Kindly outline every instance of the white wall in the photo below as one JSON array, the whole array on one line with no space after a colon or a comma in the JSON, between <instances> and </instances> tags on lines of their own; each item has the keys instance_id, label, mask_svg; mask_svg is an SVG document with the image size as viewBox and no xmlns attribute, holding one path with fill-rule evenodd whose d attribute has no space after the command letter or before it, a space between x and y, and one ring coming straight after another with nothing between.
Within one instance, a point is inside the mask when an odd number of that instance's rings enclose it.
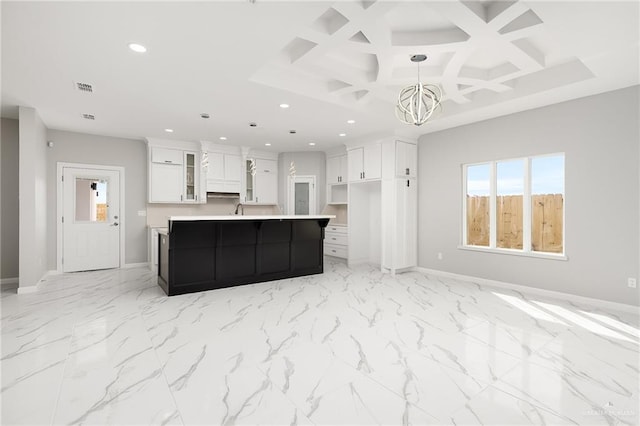
<instances>
[{"instance_id":1,"label":"white wall","mask_svg":"<svg viewBox=\"0 0 640 426\"><path fill-rule=\"evenodd\" d=\"M26 107L19 107L19 291L35 286L47 271L47 219L48 215L47 192L46 132L47 130L35 109Z\"/></svg>"},{"instance_id":2,"label":"white wall","mask_svg":"<svg viewBox=\"0 0 640 426\"><path fill-rule=\"evenodd\" d=\"M0 152L1 162L0 168L1 180L0 245L0 279L17 279L19 271L19 169L19 129L18 120L1 118Z\"/></svg>"},{"instance_id":3,"label":"white wall","mask_svg":"<svg viewBox=\"0 0 640 426\"><path fill-rule=\"evenodd\" d=\"M289 169L291 161L295 161L296 170L296 174L300 176L316 176L316 213L322 212L326 204L326 156L324 152L287 152L285 153L280 153L278 159L278 203L283 213L286 213L288 184Z\"/></svg>"},{"instance_id":4,"label":"white wall","mask_svg":"<svg viewBox=\"0 0 640 426\"><path fill-rule=\"evenodd\" d=\"M639 117L639 86L629 88L528 111L426 135L420 138L419 149L419 266L627 304L639 305L638 289L627 288L627 277L638 277L640 252ZM468 251L457 248L461 241L462 181L461 164L549 153L565 152L566 196L565 250L568 260L563 261ZM443 252L444 260L437 260L437 252Z\"/></svg>"},{"instance_id":5,"label":"white wall","mask_svg":"<svg viewBox=\"0 0 640 426\"><path fill-rule=\"evenodd\" d=\"M47 196L51 214L47 216L48 224L47 246L48 250L48 268L52 270L56 269L57 246L56 241L56 184L57 162L63 162L117 166L124 167L125 183L125 219L126 223L125 242L125 264L147 262L147 238L146 217L138 216L137 211L146 211L147 189L147 157L146 144L141 140L118 138L78 133L56 130L49 130L47 136L48 140L54 142L54 146L47 151Z\"/></svg>"}]
</instances>

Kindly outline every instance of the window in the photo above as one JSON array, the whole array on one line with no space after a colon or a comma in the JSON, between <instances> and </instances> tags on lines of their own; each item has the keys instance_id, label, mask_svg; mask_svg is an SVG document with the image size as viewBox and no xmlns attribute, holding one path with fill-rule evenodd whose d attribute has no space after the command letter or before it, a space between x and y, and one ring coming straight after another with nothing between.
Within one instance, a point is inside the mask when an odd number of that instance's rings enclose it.
<instances>
[{"instance_id":1,"label":"window","mask_svg":"<svg viewBox=\"0 0 640 426\"><path fill-rule=\"evenodd\" d=\"M542 253L547 254L564 254L564 154L549 155L505 160L463 166L464 181L464 191L463 246L492 250L526 254Z\"/></svg>"}]
</instances>

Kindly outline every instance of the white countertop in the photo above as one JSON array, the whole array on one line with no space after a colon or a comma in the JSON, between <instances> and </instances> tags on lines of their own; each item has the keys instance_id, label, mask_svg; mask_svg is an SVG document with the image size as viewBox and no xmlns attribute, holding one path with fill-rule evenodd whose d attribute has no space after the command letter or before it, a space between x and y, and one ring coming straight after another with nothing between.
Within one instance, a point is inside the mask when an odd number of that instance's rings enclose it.
<instances>
[{"instance_id":1,"label":"white countertop","mask_svg":"<svg viewBox=\"0 0 640 426\"><path fill-rule=\"evenodd\" d=\"M241 220L279 220L302 219L332 219L336 217L335 215L213 215L209 216L170 216L168 221L218 221Z\"/></svg>"}]
</instances>

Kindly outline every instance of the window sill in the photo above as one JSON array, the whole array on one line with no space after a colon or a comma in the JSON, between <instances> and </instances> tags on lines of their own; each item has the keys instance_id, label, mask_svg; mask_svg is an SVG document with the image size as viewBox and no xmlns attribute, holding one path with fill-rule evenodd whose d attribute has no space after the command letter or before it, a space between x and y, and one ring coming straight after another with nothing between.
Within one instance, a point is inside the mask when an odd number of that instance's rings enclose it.
<instances>
[{"instance_id":1,"label":"window sill","mask_svg":"<svg viewBox=\"0 0 640 426\"><path fill-rule=\"evenodd\" d=\"M519 250L504 249L483 247L477 246L464 246L460 245L457 249L472 251L489 253L509 255L529 257L546 259L566 261L568 260L568 257L564 254L543 253L537 252L526 252Z\"/></svg>"}]
</instances>

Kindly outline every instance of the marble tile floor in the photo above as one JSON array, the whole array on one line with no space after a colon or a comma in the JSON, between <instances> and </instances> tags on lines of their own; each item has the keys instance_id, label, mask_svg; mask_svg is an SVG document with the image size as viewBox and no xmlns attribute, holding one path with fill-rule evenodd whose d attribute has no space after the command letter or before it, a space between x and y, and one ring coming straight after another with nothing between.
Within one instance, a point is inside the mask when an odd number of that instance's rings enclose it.
<instances>
[{"instance_id":1,"label":"marble tile floor","mask_svg":"<svg viewBox=\"0 0 640 426\"><path fill-rule=\"evenodd\" d=\"M516 424L637 425L639 421L639 316L606 311L414 272L391 276L367 265L350 268L327 258L324 274L172 297L165 296L152 273L143 268L75 273L49 277L38 293L17 295L14 290L1 293L1 424L8 425L73 424L242 425L469 424Z\"/></svg>"}]
</instances>

